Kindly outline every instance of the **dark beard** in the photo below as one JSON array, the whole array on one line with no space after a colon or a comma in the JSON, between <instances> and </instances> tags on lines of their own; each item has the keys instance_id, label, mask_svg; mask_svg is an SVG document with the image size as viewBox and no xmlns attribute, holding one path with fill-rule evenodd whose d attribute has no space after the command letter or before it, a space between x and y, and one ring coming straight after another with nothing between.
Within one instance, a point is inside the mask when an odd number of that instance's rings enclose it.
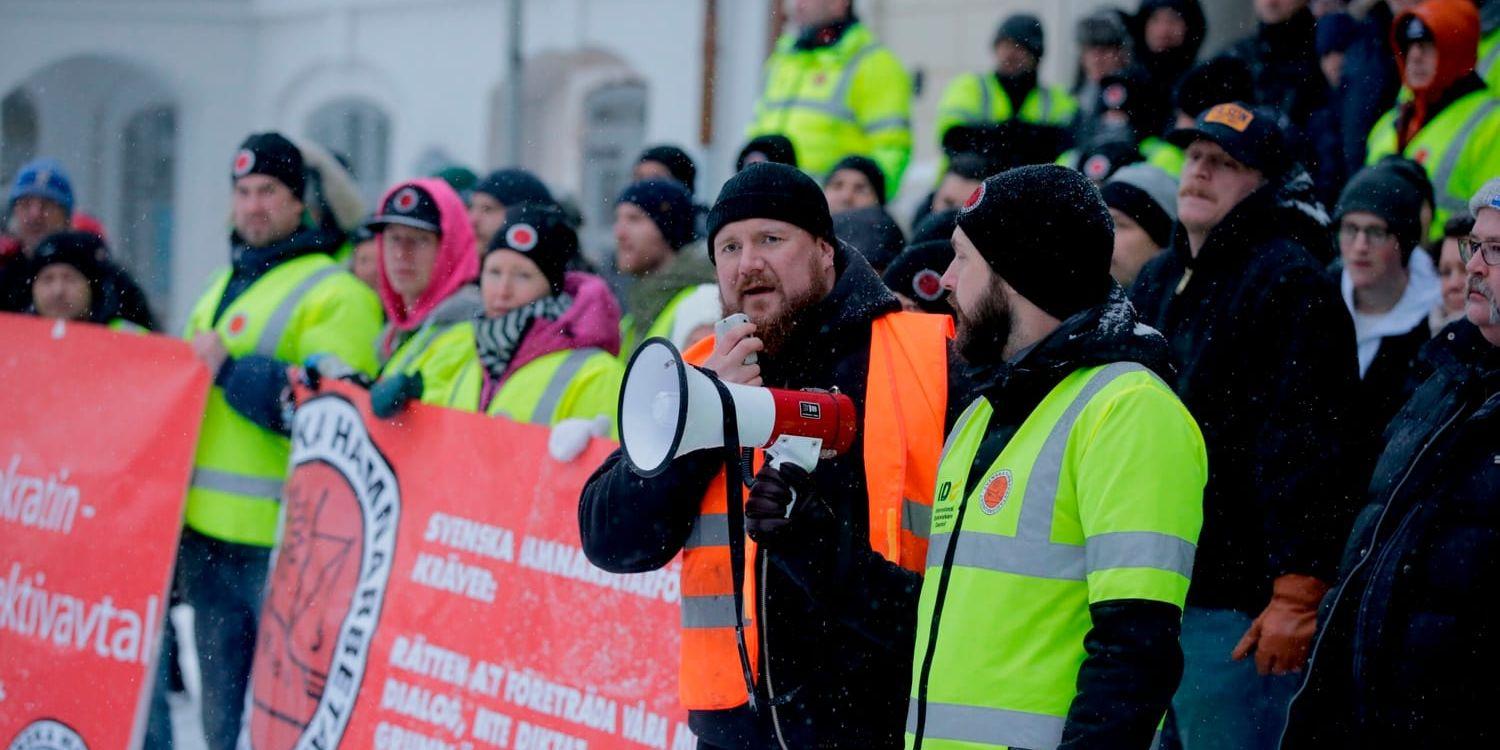
<instances>
[{"instance_id":1,"label":"dark beard","mask_svg":"<svg viewBox=\"0 0 1500 750\"><path fill-rule=\"evenodd\" d=\"M989 290L972 315L959 308L951 295L957 323L956 349L966 362L977 365L996 364L1003 361L1005 346L1009 340L1013 325L1012 311L1000 283L992 282Z\"/></svg>"}]
</instances>

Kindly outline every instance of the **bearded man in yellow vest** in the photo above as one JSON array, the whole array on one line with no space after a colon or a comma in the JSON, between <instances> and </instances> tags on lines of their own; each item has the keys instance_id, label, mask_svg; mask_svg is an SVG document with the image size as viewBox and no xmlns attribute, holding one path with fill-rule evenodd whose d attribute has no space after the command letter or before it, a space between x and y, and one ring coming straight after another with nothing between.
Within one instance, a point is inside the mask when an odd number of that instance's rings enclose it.
<instances>
[{"instance_id":1,"label":"bearded man in yellow vest","mask_svg":"<svg viewBox=\"0 0 1500 750\"><path fill-rule=\"evenodd\" d=\"M748 503L742 498L741 471L725 472L726 463L741 463L721 449L681 455L655 477L637 476L619 452L607 459L581 493L580 521L583 549L595 565L618 574L662 569L682 553L680 696L703 748L888 748L900 742L917 596L924 564L930 501L949 403L962 403L962 394L949 399L949 317L905 312L860 254L835 240L830 212L818 183L792 166L758 162L727 182L708 216L708 238L726 315L743 311L751 321L691 347L683 356L726 382L787 388L837 389L852 398L860 415L860 437L846 454L818 463L815 470L759 468ZM799 498L789 519L785 507L793 490Z\"/></svg>"},{"instance_id":2,"label":"bearded man in yellow vest","mask_svg":"<svg viewBox=\"0 0 1500 750\"><path fill-rule=\"evenodd\" d=\"M942 280L958 313L958 350L967 362L984 368L980 394L949 432L938 473L927 565L919 606L906 747L934 750L1101 748L1145 750L1153 745L1184 665L1178 635L1201 522L1208 461L1200 428L1161 376L1170 372L1167 340L1140 320L1109 274L1113 228L1108 209L1093 185L1077 171L1051 165L1018 168L987 179L961 210L952 239L955 255Z\"/></svg>"},{"instance_id":3,"label":"bearded man in yellow vest","mask_svg":"<svg viewBox=\"0 0 1500 750\"><path fill-rule=\"evenodd\" d=\"M305 224L305 167L300 150L278 133L250 135L237 151L231 166L233 231L230 237L230 267L217 275L190 314L186 335L196 355L215 377L205 410L185 512L185 526L177 559L177 585L196 615L194 631L202 677L202 722L209 749L227 750L236 746L271 547L276 543L281 490L289 457L288 366L319 356L336 358L349 368L371 376L376 370L375 339L381 329L382 311L376 294L330 257L342 239ZM153 710L148 746L170 748L170 733L160 734L162 718Z\"/></svg>"}]
</instances>

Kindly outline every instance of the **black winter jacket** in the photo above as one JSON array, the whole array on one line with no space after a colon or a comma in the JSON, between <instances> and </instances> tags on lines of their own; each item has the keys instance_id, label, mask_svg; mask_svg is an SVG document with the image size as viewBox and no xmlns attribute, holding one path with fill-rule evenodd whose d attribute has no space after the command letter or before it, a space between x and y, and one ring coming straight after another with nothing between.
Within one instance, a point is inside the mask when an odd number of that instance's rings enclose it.
<instances>
[{"instance_id":1,"label":"black winter jacket","mask_svg":"<svg viewBox=\"0 0 1500 750\"><path fill-rule=\"evenodd\" d=\"M1356 476L1347 441L1355 428L1350 403L1359 386L1353 324L1337 290L1305 248L1308 242L1327 241L1327 236L1277 199L1281 186L1270 183L1239 203L1209 235L1197 258L1191 256L1185 229L1179 224L1170 249L1148 263L1132 288L1132 299L1146 323L1166 334L1178 374L1173 387L1201 426L1209 458L1204 520L1188 602L1190 606L1236 609L1254 615L1266 607L1274 578L1293 572L1333 581L1337 557L1365 478Z\"/></svg>"},{"instance_id":2,"label":"black winter jacket","mask_svg":"<svg viewBox=\"0 0 1500 750\"><path fill-rule=\"evenodd\" d=\"M922 577L885 561L868 545L868 506L860 438L845 455L819 463L811 479L838 522L830 550L817 558L758 550L754 589L760 598L762 667L756 713L743 706L731 710L690 712L690 727L711 747L755 749L778 746L778 731L787 748L872 748L900 747L909 693L916 604ZM722 453L702 450L676 459L664 473L649 479L634 475L617 450L590 478L580 498L579 519L583 551L596 566L615 573L645 572L666 566L684 546L707 486L722 466ZM834 256L838 278L833 291L805 315L807 322L792 333L780 358L761 357L765 384L782 388L839 388L863 411L872 321L901 307L859 253L840 248ZM949 387L948 425L969 400ZM777 700L768 700L765 677L770 672Z\"/></svg>"},{"instance_id":3,"label":"black winter jacket","mask_svg":"<svg viewBox=\"0 0 1500 750\"><path fill-rule=\"evenodd\" d=\"M1183 658L1179 641L1182 612L1170 603L1142 600L1111 600L1090 605L1091 627L1085 638L1086 655L1076 682L1078 691L1064 726L1061 750L1148 748L1181 678ZM1172 373L1165 340L1160 334L1137 325L1139 317L1117 286L1106 304L1077 314L1015 362L990 368L978 376L980 391L995 409L974 460L966 486L976 486L1039 403L1063 379L1078 369L1125 361L1143 364L1171 383ZM925 696L932 645L927 654L919 654L919 696ZM929 570L931 576L947 576L949 560ZM945 586L939 581L937 608L941 612Z\"/></svg>"},{"instance_id":4,"label":"black winter jacket","mask_svg":"<svg viewBox=\"0 0 1500 750\"><path fill-rule=\"evenodd\" d=\"M1500 349L1485 341L1474 326L1462 320L1447 327L1424 350L1424 357L1435 369L1387 429L1388 443L1369 486L1368 504L1358 516L1344 554L1341 583L1326 600L1305 686L1293 703L1283 748L1425 747L1493 747L1500 742L1500 725L1494 721L1495 674L1500 673L1500 625L1493 614L1493 593L1500 589Z\"/></svg>"}]
</instances>

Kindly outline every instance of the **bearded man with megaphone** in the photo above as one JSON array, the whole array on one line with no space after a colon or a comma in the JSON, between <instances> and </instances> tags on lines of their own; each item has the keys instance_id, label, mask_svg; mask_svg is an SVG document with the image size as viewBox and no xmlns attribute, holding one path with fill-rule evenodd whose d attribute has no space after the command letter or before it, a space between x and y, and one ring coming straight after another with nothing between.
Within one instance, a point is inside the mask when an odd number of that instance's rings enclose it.
<instances>
[{"instance_id":1,"label":"bearded man with megaphone","mask_svg":"<svg viewBox=\"0 0 1500 750\"><path fill-rule=\"evenodd\" d=\"M907 312L858 253L837 242L825 197L816 182L791 166L767 163L750 166L727 182L708 216L708 241L726 316L742 312L749 321L725 327L680 355L664 340L650 340L634 353L621 395L621 450L609 458L584 487L579 513L583 547L592 563L610 572L633 573L663 568L681 553L682 633L680 695L693 729L706 748L871 748L899 746L905 719L916 609L937 467L946 426L966 398L949 392L950 317ZM795 458L787 443L810 443L814 449Z\"/></svg>"}]
</instances>

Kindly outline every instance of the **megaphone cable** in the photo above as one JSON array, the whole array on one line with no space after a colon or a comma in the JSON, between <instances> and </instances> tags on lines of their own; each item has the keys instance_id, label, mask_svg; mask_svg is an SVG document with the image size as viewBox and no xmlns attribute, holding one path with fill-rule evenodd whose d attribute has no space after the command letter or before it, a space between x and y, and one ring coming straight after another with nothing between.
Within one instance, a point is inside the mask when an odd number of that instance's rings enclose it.
<instances>
[{"instance_id":1,"label":"megaphone cable","mask_svg":"<svg viewBox=\"0 0 1500 750\"><path fill-rule=\"evenodd\" d=\"M717 391L721 400L724 436L723 452L725 471L726 511L728 525L732 583L735 612L735 634L750 711L755 712L757 706L754 677L749 658L744 626L745 528L743 491L745 486L745 474L741 467L741 450L735 405L729 390L711 370L696 368L706 375Z\"/></svg>"}]
</instances>

